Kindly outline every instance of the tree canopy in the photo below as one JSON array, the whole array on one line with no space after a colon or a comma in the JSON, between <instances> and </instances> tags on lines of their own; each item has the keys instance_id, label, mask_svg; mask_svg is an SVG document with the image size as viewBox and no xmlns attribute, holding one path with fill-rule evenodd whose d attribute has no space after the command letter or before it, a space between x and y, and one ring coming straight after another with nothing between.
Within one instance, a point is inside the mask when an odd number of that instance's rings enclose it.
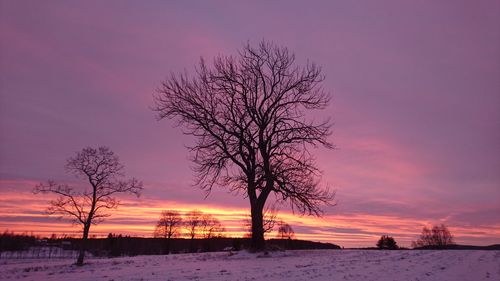
<instances>
[{"instance_id":1,"label":"tree canopy","mask_svg":"<svg viewBox=\"0 0 500 281\"><path fill-rule=\"evenodd\" d=\"M219 56L215 58L211 67L202 59L193 77L186 74L173 74L162 83L155 96L155 108L159 119L175 119L182 128L184 133L195 137L196 143L190 147L197 177L196 184L208 192L216 185L227 187L234 191L241 191L250 201L252 220L252 239L255 248L263 248L263 233L262 210L270 194L274 194L277 200L289 203L292 209L302 214L321 215L321 205L331 203L335 193L320 187L320 171L309 148L320 145L327 148L333 148L333 144L328 141L331 125L329 119L318 121L311 119L307 112L325 109L329 104L330 96L321 86L323 78L320 67L313 63L308 63L304 66L296 65L295 56L285 48L263 41L256 48L247 43L237 56Z\"/></svg>"}]
</instances>

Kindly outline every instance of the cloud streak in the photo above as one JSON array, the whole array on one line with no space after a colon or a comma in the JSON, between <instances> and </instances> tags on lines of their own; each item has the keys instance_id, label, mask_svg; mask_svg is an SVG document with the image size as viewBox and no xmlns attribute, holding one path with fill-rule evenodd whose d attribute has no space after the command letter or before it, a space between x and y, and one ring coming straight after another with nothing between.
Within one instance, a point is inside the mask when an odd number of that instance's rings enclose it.
<instances>
[{"instance_id":1,"label":"cloud streak","mask_svg":"<svg viewBox=\"0 0 500 281\"><path fill-rule=\"evenodd\" d=\"M380 215L371 215L364 212L355 212L347 214L327 214L323 217L300 216L285 210L279 212L279 219L291 224L296 232L297 238L318 241L332 242L347 247L372 246L381 235L391 235L395 237L400 245L407 246L417 237L422 227L433 223L433 221L394 214ZM122 198L120 207L109 212L113 215L100 225L92 227L91 234L98 237L106 236L109 232L145 237L151 237L157 220L162 210L169 209L174 209L184 213L196 209L213 215L219 219L226 228L226 235L233 237L240 237L247 233L245 222L248 218L249 209L243 206L239 207L207 201L203 203L184 201L174 201L145 198L134 199ZM25 232L49 237L52 233L76 236L80 235L79 226L72 225L69 220L46 215L44 211L51 196L30 195L34 182L28 181L0 181L2 188L0 206L0 224L3 229L21 233ZM492 244L500 238L500 223L477 225L465 225L455 224L450 228L459 243L474 244ZM272 238L277 234L272 232L268 237ZM14 187L10 191L6 191L8 186Z\"/></svg>"}]
</instances>

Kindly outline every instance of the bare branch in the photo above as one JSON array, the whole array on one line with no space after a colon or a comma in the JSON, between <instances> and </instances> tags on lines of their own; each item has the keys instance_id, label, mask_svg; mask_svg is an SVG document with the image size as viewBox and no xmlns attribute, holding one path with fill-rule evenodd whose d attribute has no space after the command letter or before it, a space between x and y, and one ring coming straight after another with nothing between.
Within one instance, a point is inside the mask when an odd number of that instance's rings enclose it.
<instances>
[{"instance_id":1,"label":"bare branch","mask_svg":"<svg viewBox=\"0 0 500 281\"><path fill-rule=\"evenodd\" d=\"M86 189L79 189L71 187L65 184L58 184L53 181L38 184L33 191L36 194L45 194L49 193L57 195L56 199L50 201L49 206L46 211L49 215L56 214L69 217L76 223L82 225L83 231L83 240L86 241L91 225L96 225L112 214L105 211L115 208L119 205L119 201L112 195L119 193L131 193L139 196L142 187L142 183L134 178L127 180L122 180L124 167L119 163L118 158L108 147L100 147L96 149L88 147L67 160L66 170L79 178L86 180L89 183ZM83 261L84 246L82 248L77 263L81 265ZM81 244L85 245L85 241Z\"/></svg>"},{"instance_id":2,"label":"bare branch","mask_svg":"<svg viewBox=\"0 0 500 281\"><path fill-rule=\"evenodd\" d=\"M183 221L181 215L178 211L172 210L167 210L161 212L160 218L155 228L154 235L156 237L164 238L169 239L176 236L180 234L181 227Z\"/></svg>"},{"instance_id":3,"label":"bare branch","mask_svg":"<svg viewBox=\"0 0 500 281\"><path fill-rule=\"evenodd\" d=\"M202 225L202 219L203 215L201 211L197 210L194 210L187 213L186 213L184 221L184 225L188 232L189 237L193 240L196 236L200 235L200 229Z\"/></svg>"},{"instance_id":4,"label":"bare branch","mask_svg":"<svg viewBox=\"0 0 500 281\"><path fill-rule=\"evenodd\" d=\"M261 216L252 220L252 224L258 224L253 230L259 229L262 236L262 210L270 193L274 193L290 204L293 209L305 214L321 215L321 205L331 203L335 193L320 188L320 173L309 150L318 146L334 148L328 139L331 133L331 123L328 119L321 121L307 120L306 112L325 109L330 101L330 95L320 86L324 78L318 65L309 63L302 67L295 65L295 57L288 49L263 41L256 48L246 44L236 57L222 56L215 58L211 68L202 59L193 78L186 74L172 75L162 83L155 96L155 109L158 119L175 119L183 129L183 133L196 137L196 142L190 149L197 179L195 183L208 193L216 185L228 187L232 191L243 190L250 201L253 216Z\"/></svg>"}]
</instances>

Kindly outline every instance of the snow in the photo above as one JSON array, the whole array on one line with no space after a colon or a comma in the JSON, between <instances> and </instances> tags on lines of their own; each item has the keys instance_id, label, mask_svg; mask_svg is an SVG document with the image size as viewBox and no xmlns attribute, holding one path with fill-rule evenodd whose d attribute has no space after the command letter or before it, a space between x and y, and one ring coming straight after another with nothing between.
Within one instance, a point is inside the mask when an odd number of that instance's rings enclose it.
<instances>
[{"instance_id":1,"label":"snow","mask_svg":"<svg viewBox=\"0 0 500 281\"><path fill-rule=\"evenodd\" d=\"M0 280L144 280L319 280L472 280L500 280L500 251L462 250L435 251L431 250L380 251L374 250L304 250L298 251L272 252L268 255L243 252L225 252L190 254L180 254L164 256L144 256L103 259L92 258L87 260L87 264L82 267L73 266L74 259L0 259Z\"/></svg>"},{"instance_id":2,"label":"snow","mask_svg":"<svg viewBox=\"0 0 500 281\"><path fill-rule=\"evenodd\" d=\"M8 251L0 252L0 261L3 259L32 259L36 258L40 259L47 258L72 258L76 259L78 255L78 251L66 250L60 247L32 247L28 249L23 251Z\"/></svg>"}]
</instances>

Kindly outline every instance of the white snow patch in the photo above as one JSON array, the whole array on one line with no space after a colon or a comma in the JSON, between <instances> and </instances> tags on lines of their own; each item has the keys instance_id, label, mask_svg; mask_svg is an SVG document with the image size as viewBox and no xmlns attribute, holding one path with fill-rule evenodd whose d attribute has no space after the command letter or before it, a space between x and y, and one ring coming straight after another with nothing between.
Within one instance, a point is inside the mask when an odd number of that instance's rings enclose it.
<instances>
[{"instance_id":1,"label":"white snow patch","mask_svg":"<svg viewBox=\"0 0 500 281\"><path fill-rule=\"evenodd\" d=\"M73 265L74 259L18 259L0 260L0 280L104 280L108 281L115 280L288 280L427 280L500 280L500 251L458 250L439 251L427 250L419 251L413 250L401 251L351 250L306 250L300 251L271 252L267 255L244 252L225 252L190 254L180 254L164 256L145 256L104 259L90 258L85 266L79 267Z\"/></svg>"}]
</instances>

